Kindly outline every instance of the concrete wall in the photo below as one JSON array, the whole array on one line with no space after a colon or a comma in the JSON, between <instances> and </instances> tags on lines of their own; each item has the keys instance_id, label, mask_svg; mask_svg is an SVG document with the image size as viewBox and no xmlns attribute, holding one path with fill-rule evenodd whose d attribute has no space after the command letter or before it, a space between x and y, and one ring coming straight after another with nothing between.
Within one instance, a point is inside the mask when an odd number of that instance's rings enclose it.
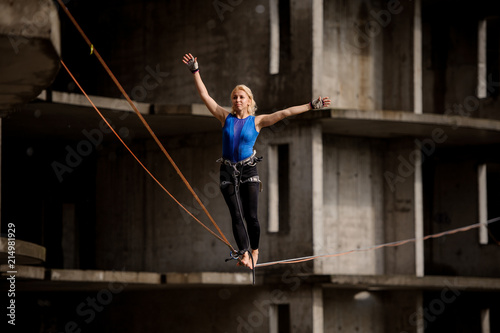
<instances>
[{"instance_id":1,"label":"concrete wall","mask_svg":"<svg viewBox=\"0 0 500 333\"><path fill-rule=\"evenodd\" d=\"M387 2L365 1L324 1L324 34L323 43L324 47L323 70L323 89L333 97L333 106L341 108L399 110L413 111L413 64L412 60L413 46L413 3L406 1Z\"/></svg>"},{"instance_id":2,"label":"concrete wall","mask_svg":"<svg viewBox=\"0 0 500 333\"><path fill-rule=\"evenodd\" d=\"M98 163L97 186L97 268L108 269L119 262L129 270L162 271L207 271L232 269L234 265L224 263L224 259L229 256L229 249L206 231L193 219L184 212L143 170L127 151L113 145L102 151ZM186 137L163 138L163 142L167 150L208 209L230 242L235 246L232 236L229 213L219 190L219 165L215 161L220 155L220 133L207 133ZM147 141L133 145L132 148L137 155L167 189L171 193L206 225L211 226L210 222L160 149L153 142Z\"/></svg>"},{"instance_id":3,"label":"concrete wall","mask_svg":"<svg viewBox=\"0 0 500 333\"><path fill-rule=\"evenodd\" d=\"M190 52L198 56L202 75L211 94L222 105L227 104L230 91L239 82L252 87L261 112L265 112L306 101L311 98L313 82L315 91L332 97L334 108L379 109L413 111L414 78L413 53L414 2L406 0L382 2L371 1L323 1L323 10L318 10L315 15L322 15L322 36L313 46L313 1L290 2L289 36L281 36L283 41L288 39L287 56L281 56L279 74L269 75L270 33L270 3L257 4L243 1L202 3L182 1L149 3L132 1L125 3L70 2L68 6L131 96L136 100L162 104L189 104L199 101L189 73L180 60L183 53ZM497 118L498 98L480 100L476 97L477 79L477 32L479 20L498 11L494 6L486 1L472 9L464 3L422 1L423 110L427 113L465 113L456 106L471 104L465 116ZM88 56L88 49L64 15L60 18L63 29L62 43L66 61L91 94L118 97L118 92L98 63ZM63 72L57 79L54 89L73 92L76 88ZM147 81L152 72L157 81Z\"/></svg>"},{"instance_id":4,"label":"concrete wall","mask_svg":"<svg viewBox=\"0 0 500 333\"><path fill-rule=\"evenodd\" d=\"M408 140L382 140L324 135L324 236L320 243L325 245L324 253L337 253L370 247L384 243L408 239L415 237L414 178L415 169L412 142ZM415 244L411 243L403 246L356 253L320 260L321 272L327 274L415 274Z\"/></svg>"},{"instance_id":5,"label":"concrete wall","mask_svg":"<svg viewBox=\"0 0 500 333\"><path fill-rule=\"evenodd\" d=\"M325 319L324 332L369 332L376 333L389 331L385 328L384 315L384 304L379 294L365 291L347 290L325 289L324 294L324 309Z\"/></svg>"},{"instance_id":6,"label":"concrete wall","mask_svg":"<svg viewBox=\"0 0 500 333\"><path fill-rule=\"evenodd\" d=\"M202 76L210 93L219 104L228 106L231 89L237 84L243 83L252 88L258 105L262 111L308 102L311 97L311 2L290 2L290 54L282 59L279 75L269 75L270 34L269 29L269 2L257 3L245 1L210 1L206 2L177 0L165 2L117 1L102 2L94 1L74 1L67 5L131 97L136 100L164 104L191 104L199 101L190 73L181 61L184 53L189 52L198 57ZM66 17L61 15L62 42L65 59L90 94L115 97L119 97L119 93L98 63L88 55L88 49ZM56 90L73 91L77 89L65 75L60 75L54 86ZM152 71L157 74L158 82L148 81Z\"/></svg>"},{"instance_id":7,"label":"concrete wall","mask_svg":"<svg viewBox=\"0 0 500 333\"><path fill-rule=\"evenodd\" d=\"M323 253L335 253L369 247L384 242L384 186L382 172L384 145L382 141L359 138L324 135L323 140L324 162L323 166L324 178L324 203L323 220L324 226ZM321 260L322 274L383 274L384 268L383 251L369 251Z\"/></svg>"},{"instance_id":8,"label":"concrete wall","mask_svg":"<svg viewBox=\"0 0 500 333\"><path fill-rule=\"evenodd\" d=\"M313 255L313 227L312 227L314 200L316 199L313 195L313 169L312 134L314 127L309 124L302 122L293 123L288 121L284 121L271 128L263 130L257 144L258 154L266 157L268 152L266 145L283 144L289 144L289 163L290 167L289 180L290 192L289 196L290 218L287 222L289 228L276 233L270 233L266 231L268 226L266 222L268 212L267 207L269 200L269 193L266 189L268 182L268 160L264 159L260 169L261 179L263 180L264 190L261 194L259 210L262 230L261 261L272 261L309 255Z\"/></svg>"},{"instance_id":9,"label":"concrete wall","mask_svg":"<svg viewBox=\"0 0 500 333\"><path fill-rule=\"evenodd\" d=\"M362 109L378 109L382 107L381 98L383 90L382 83L382 35L366 35L364 30L370 19L370 10L374 9L371 1L367 2L355 1L344 2L336 1L324 1L324 30L323 43L324 47L323 70L323 89L331 95L334 107Z\"/></svg>"},{"instance_id":10,"label":"concrete wall","mask_svg":"<svg viewBox=\"0 0 500 333\"><path fill-rule=\"evenodd\" d=\"M415 163L414 154L419 151L415 149L413 142L409 139L405 140L401 140L388 141L384 157L384 210L385 242L391 242L408 239L415 237L415 201L414 189ZM385 274L415 274L415 243L410 243L402 246L384 249L385 255Z\"/></svg>"}]
</instances>

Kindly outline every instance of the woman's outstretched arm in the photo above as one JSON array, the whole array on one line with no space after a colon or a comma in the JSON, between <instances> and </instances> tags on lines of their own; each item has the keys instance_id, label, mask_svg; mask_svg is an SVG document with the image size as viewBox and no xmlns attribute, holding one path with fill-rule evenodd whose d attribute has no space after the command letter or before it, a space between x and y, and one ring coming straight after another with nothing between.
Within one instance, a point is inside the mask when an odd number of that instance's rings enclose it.
<instances>
[{"instance_id":1,"label":"woman's outstretched arm","mask_svg":"<svg viewBox=\"0 0 500 333\"><path fill-rule=\"evenodd\" d=\"M220 121L222 125L223 125L227 116L229 112L217 104L214 99L210 96L206 87L201 78L198 66L197 59L190 54L184 54L183 60L184 64L186 64L193 74L194 81L198 92L200 97L208 109L212 114L216 118Z\"/></svg>"},{"instance_id":2,"label":"woman's outstretched arm","mask_svg":"<svg viewBox=\"0 0 500 333\"><path fill-rule=\"evenodd\" d=\"M279 111L277 111L271 114L261 115L257 116L255 120L256 130L259 131L265 127L271 126L285 118L303 113L308 111L312 109L317 109L329 106L331 102L328 96L323 98L319 97L319 98L315 100L310 103L292 107Z\"/></svg>"}]
</instances>

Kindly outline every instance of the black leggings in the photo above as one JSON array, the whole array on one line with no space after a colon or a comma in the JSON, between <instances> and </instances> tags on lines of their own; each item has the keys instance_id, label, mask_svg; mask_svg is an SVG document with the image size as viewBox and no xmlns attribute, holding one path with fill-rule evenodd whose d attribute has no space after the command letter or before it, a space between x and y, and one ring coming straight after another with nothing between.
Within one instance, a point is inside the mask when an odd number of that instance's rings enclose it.
<instances>
[{"instance_id":1,"label":"black leggings","mask_svg":"<svg viewBox=\"0 0 500 333\"><path fill-rule=\"evenodd\" d=\"M230 212L232 223L233 234L239 250L244 251L249 250L249 244L252 250L258 249L260 236L260 226L257 215L258 209L258 199L260 188L260 182L243 182L247 179L258 175L256 166L244 166L241 170L241 183L239 187L239 198L236 194L233 175L234 169L230 166L222 165L220 170L221 190ZM245 221L247 227L245 230Z\"/></svg>"}]
</instances>

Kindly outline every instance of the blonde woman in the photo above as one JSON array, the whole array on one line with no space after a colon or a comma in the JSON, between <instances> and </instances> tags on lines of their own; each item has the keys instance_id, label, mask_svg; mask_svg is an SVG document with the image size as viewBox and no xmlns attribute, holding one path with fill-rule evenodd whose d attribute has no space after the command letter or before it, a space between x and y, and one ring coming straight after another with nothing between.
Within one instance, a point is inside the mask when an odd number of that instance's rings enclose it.
<instances>
[{"instance_id":1,"label":"blonde woman","mask_svg":"<svg viewBox=\"0 0 500 333\"><path fill-rule=\"evenodd\" d=\"M253 147L261 129L273 125L284 118L306 112L310 110L329 106L331 102L328 97L319 98L309 103L284 109L271 114L255 115L256 103L250 89L244 85L236 85L231 94L232 108L230 112L218 105L216 101L209 95L200 75L197 59L189 53L184 55L183 60L193 74L194 81L200 97L213 116L220 121L222 127L223 141L220 175L220 181L221 191L231 214L233 234L238 247L237 255L244 266L253 269L257 263L259 252L260 226L257 215L260 184L256 163L260 161L256 156Z\"/></svg>"}]
</instances>

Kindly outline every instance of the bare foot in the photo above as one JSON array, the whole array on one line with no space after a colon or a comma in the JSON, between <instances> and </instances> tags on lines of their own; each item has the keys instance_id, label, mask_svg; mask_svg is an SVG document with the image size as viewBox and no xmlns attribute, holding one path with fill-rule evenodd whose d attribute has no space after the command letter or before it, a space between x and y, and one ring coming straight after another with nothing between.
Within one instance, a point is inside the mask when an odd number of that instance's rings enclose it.
<instances>
[{"instance_id":1,"label":"bare foot","mask_svg":"<svg viewBox=\"0 0 500 333\"><path fill-rule=\"evenodd\" d=\"M249 268L253 269L257 264L259 255L259 250L257 249L253 250L252 251L253 265Z\"/></svg>"},{"instance_id":2,"label":"bare foot","mask_svg":"<svg viewBox=\"0 0 500 333\"><path fill-rule=\"evenodd\" d=\"M248 253L249 252L245 252L238 263L237 266L240 266L251 267L251 262L250 257Z\"/></svg>"}]
</instances>

